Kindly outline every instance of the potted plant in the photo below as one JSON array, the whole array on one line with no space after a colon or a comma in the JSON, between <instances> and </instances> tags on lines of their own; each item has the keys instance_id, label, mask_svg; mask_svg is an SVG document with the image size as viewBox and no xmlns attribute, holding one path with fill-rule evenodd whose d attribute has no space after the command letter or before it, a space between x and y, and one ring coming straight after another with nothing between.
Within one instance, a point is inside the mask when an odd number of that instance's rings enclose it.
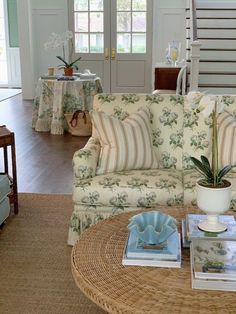
<instances>
[{"instance_id":1,"label":"potted plant","mask_svg":"<svg viewBox=\"0 0 236 314\"><path fill-rule=\"evenodd\" d=\"M223 112L225 105L222 96L215 96L205 95L199 92L190 92L187 97L191 107L194 109L196 114L201 112L205 117L212 115L212 156L211 165L207 157L201 155L200 160L194 157L190 157L197 171L204 177L198 181L196 185L197 197L197 206L207 214L207 220L201 222L198 226L202 230L210 232L221 232L226 230L227 226L219 221L219 215L229 209L231 198L231 184L228 180L224 179L225 175L236 165L227 165L219 169L218 150L218 142L217 115Z\"/></svg>"},{"instance_id":2,"label":"potted plant","mask_svg":"<svg viewBox=\"0 0 236 314\"><path fill-rule=\"evenodd\" d=\"M53 32L49 37L47 42L43 45L46 50L51 49L55 49L62 48L62 56L57 55L56 57L61 61L63 62L63 65L59 65L58 67L59 69L64 68L64 75L68 76L72 76L73 74L73 69L74 67L77 71L79 67L75 64L82 58L80 57L78 58L73 61L72 62L73 44L73 39L72 41L73 36L73 32L68 30L66 32L60 35ZM68 57L66 61L66 54L65 47L68 46Z\"/></svg>"},{"instance_id":3,"label":"potted plant","mask_svg":"<svg viewBox=\"0 0 236 314\"><path fill-rule=\"evenodd\" d=\"M78 66L75 63L81 59L81 57L80 57L75 60L71 62L67 62L65 59L60 56L56 56L58 59L62 61L64 65L62 65L58 66L59 70L60 68L64 68L64 75L67 76L72 76L73 74L73 69L74 67L77 71L78 70Z\"/></svg>"}]
</instances>

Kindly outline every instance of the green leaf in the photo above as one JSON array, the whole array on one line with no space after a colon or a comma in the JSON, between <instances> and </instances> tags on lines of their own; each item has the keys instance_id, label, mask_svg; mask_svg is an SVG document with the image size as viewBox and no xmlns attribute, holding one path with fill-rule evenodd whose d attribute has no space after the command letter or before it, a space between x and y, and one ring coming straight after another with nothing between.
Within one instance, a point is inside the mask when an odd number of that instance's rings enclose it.
<instances>
[{"instance_id":1,"label":"green leaf","mask_svg":"<svg viewBox=\"0 0 236 314\"><path fill-rule=\"evenodd\" d=\"M232 169L232 166L230 165L226 165L228 166L224 166L219 172L217 176L218 178L218 180L216 181L220 182L225 175Z\"/></svg>"},{"instance_id":2,"label":"green leaf","mask_svg":"<svg viewBox=\"0 0 236 314\"><path fill-rule=\"evenodd\" d=\"M60 56L55 56L64 63L65 67L69 68L71 67L75 67L76 69L77 70L78 70L78 66L74 64L81 59L81 57L77 58L77 59L70 63L69 63L66 61Z\"/></svg>"},{"instance_id":3,"label":"green leaf","mask_svg":"<svg viewBox=\"0 0 236 314\"><path fill-rule=\"evenodd\" d=\"M80 57L78 58L69 64L69 67L71 67L82 58ZM77 67L76 65L75 67Z\"/></svg>"},{"instance_id":4,"label":"green leaf","mask_svg":"<svg viewBox=\"0 0 236 314\"><path fill-rule=\"evenodd\" d=\"M210 172L211 170L211 168L209 160L204 156L202 154L201 159L202 163L205 167L209 169Z\"/></svg>"},{"instance_id":5,"label":"green leaf","mask_svg":"<svg viewBox=\"0 0 236 314\"><path fill-rule=\"evenodd\" d=\"M69 64L60 56L56 56L57 58L63 62L66 66L67 67L69 67Z\"/></svg>"},{"instance_id":6,"label":"green leaf","mask_svg":"<svg viewBox=\"0 0 236 314\"><path fill-rule=\"evenodd\" d=\"M207 167L199 160L194 157L190 157L191 161L193 162L197 169L199 169L207 179L210 183L212 181L213 177L213 175L211 169L207 169L209 168Z\"/></svg>"}]
</instances>

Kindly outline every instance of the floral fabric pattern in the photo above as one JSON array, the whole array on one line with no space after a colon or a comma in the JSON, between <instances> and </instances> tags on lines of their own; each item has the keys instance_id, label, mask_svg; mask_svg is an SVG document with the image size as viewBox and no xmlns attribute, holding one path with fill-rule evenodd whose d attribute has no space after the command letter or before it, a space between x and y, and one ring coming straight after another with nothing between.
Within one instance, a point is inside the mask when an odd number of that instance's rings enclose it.
<instances>
[{"instance_id":1,"label":"floral fabric pattern","mask_svg":"<svg viewBox=\"0 0 236 314\"><path fill-rule=\"evenodd\" d=\"M94 97L94 109L113 115L122 120L132 113L143 107L150 107L153 144L159 163L159 168L146 170L131 170L96 176L95 173L97 165L100 147L99 142L94 138L90 139L85 148L75 153L73 161L74 167L74 189L73 198L75 204L70 223L68 243L73 245L81 233L93 224L112 215L127 211L132 211L141 207L174 206L196 206L196 195L195 188L196 182L201 176L193 167L189 156L201 157L200 155L209 155L211 147L212 118L205 119L202 115L195 115L186 104L186 98L174 95L118 94L99 94ZM232 194L231 209L236 210L236 173L232 172L226 177L232 184ZM236 96L222 96L227 106L226 110L236 116Z\"/></svg>"},{"instance_id":2,"label":"floral fabric pattern","mask_svg":"<svg viewBox=\"0 0 236 314\"><path fill-rule=\"evenodd\" d=\"M91 137L85 146L85 147L75 152L73 158L73 165L75 181L84 179L82 180L81 182L83 188L85 186L89 183L85 181L83 180L85 179L91 178L95 176L97 165L98 158L100 151L100 143L95 139Z\"/></svg>"},{"instance_id":3,"label":"floral fabric pattern","mask_svg":"<svg viewBox=\"0 0 236 314\"><path fill-rule=\"evenodd\" d=\"M150 101L150 109L153 116L152 122L153 132L153 142L160 166L160 168L170 168L182 170L182 166L183 128L183 97L174 95L161 95L161 98L158 94L152 96Z\"/></svg>"},{"instance_id":4,"label":"floral fabric pattern","mask_svg":"<svg viewBox=\"0 0 236 314\"><path fill-rule=\"evenodd\" d=\"M172 95L165 95L129 94L100 94L96 96L95 95L93 109L96 110L102 111L115 116L122 120L126 118L129 115L144 107L149 107L151 115L151 122L153 138L153 145L161 167L164 168L171 168L182 169L182 157L183 135L183 109L184 99L182 96ZM96 131L93 130L93 136L96 137ZM169 159L167 163L166 159L167 154Z\"/></svg>"},{"instance_id":5,"label":"floral fabric pattern","mask_svg":"<svg viewBox=\"0 0 236 314\"><path fill-rule=\"evenodd\" d=\"M40 79L36 91L36 96L34 100L33 107L32 126L37 131L51 131L52 134L63 134L67 126L66 122L64 118L64 113L72 113L77 110L88 110L92 109L92 103L94 95L102 92L102 87L99 79L88 81L81 81L77 80L73 81L63 81Z\"/></svg>"},{"instance_id":6,"label":"floral fabric pattern","mask_svg":"<svg viewBox=\"0 0 236 314\"><path fill-rule=\"evenodd\" d=\"M73 198L76 204L86 205L111 206L122 208L129 206L134 206L139 207L146 203L150 206L165 205L169 206L174 204L179 205L183 204L183 187L181 171L175 170L169 171L166 169L153 169L149 170L135 170L127 172L127 174L118 173L110 173L103 175L93 177L89 176L84 181L84 176L79 169L79 180L76 180L74 184L74 189Z\"/></svg>"},{"instance_id":7,"label":"floral fabric pattern","mask_svg":"<svg viewBox=\"0 0 236 314\"><path fill-rule=\"evenodd\" d=\"M184 169L190 169L195 167L189 157L193 156L196 158L200 158L201 154L209 158L211 150L212 126L212 120L211 115L207 120L201 113L197 114L190 107L187 101L187 97L185 97L184 109L183 122L183 137L184 141L183 150L183 161L182 159Z\"/></svg>"}]
</instances>

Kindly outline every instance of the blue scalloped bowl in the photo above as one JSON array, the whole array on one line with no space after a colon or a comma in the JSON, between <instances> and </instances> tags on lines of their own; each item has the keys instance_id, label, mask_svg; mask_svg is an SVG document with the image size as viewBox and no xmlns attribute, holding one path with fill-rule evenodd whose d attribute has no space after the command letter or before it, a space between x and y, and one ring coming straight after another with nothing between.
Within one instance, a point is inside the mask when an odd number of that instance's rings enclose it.
<instances>
[{"instance_id":1,"label":"blue scalloped bowl","mask_svg":"<svg viewBox=\"0 0 236 314\"><path fill-rule=\"evenodd\" d=\"M162 213L158 211L150 211L148 212L144 212L134 216L130 218L130 223L129 221L128 229L134 233L137 237L139 239L148 244L160 244L166 241L170 236L172 234L177 230L177 222L174 218L169 215Z\"/></svg>"}]
</instances>

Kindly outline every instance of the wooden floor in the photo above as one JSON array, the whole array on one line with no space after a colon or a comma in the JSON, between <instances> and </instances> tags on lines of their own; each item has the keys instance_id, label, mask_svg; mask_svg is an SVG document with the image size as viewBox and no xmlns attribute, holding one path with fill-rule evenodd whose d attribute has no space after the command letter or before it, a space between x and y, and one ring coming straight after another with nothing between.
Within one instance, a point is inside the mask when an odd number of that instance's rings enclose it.
<instances>
[{"instance_id":1,"label":"wooden floor","mask_svg":"<svg viewBox=\"0 0 236 314\"><path fill-rule=\"evenodd\" d=\"M75 151L84 146L88 139L87 137L74 137L69 134L63 135L52 135L46 132L36 132L31 127L32 105L32 101L22 101L22 94L20 94L0 102L0 125L6 125L11 131L15 132L17 167L18 192L49 193L47 194L55 193L72 193L72 180L73 176L72 167L72 157ZM0 172L3 168L3 153L1 148L0 157Z\"/></svg>"}]
</instances>

